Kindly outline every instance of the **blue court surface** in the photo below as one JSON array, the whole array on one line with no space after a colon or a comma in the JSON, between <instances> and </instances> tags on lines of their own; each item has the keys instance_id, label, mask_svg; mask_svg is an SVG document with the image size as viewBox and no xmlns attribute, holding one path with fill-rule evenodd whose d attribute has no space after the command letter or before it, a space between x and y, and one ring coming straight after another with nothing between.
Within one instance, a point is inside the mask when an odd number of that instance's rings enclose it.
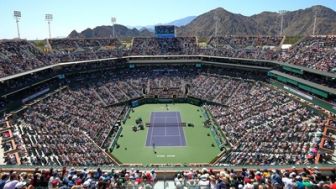
<instances>
[{"instance_id":1,"label":"blue court surface","mask_svg":"<svg viewBox=\"0 0 336 189\"><path fill-rule=\"evenodd\" d=\"M152 112L151 115L150 121L150 125L147 136L146 145L147 146L155 147L158 146L186 146L186 142L184 133L183 128L181 125L181 117L179 112Z\"/></svg>"}]
</instances>

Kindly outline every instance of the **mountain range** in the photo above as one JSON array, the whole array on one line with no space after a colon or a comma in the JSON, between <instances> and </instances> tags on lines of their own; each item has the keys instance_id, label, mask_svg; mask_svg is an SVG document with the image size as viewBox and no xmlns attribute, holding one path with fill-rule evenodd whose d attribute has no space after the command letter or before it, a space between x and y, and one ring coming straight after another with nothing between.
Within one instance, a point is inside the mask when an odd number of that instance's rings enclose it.
<instances>
[{"instance_id":1,"label":"mountain range","mask_svg":"<svg viewBox=\"0 0 336 189\"><path fill-rule=\"evenodd\" d=\"M174 25L178 27L184 26L188 24L194 19L197 17L195 16L189 16L184 18L178 19L164 24L167 25ZM147 25L145 26L126 26L129 28L135 28L139 30L146 28L147 29L152 32L154 32L154 29L155 25Z\"/></svg>"},{"instance_id":2,"label":"mountain range","mask_svg":"<svg viewBox=\"0 0 336 189\"><path fill-rule=\"evenodd\" d=\"M240 14L232 13L222 8L217 8L196 17L187 17L166 24L173 24L177 26L177 36L188 36L209 37L215 35L216 21L217 23L217 35L280 35L281 19L281 14L274 12L263 12L250 16L245 16ZM288 36L296 36L311 35L313 31L314 19L316 14L316 27L315 34L320 35L336 34L336 12L329 8L318 5L309 8L292 11L287 12L283 14L283 33ZM70 33L68 38L75 38L109 37L113 35L113 26L99 26L92 29L89 28L79 33L75 30ZM121 38L130 37L149 37L154 35L151 29L144 28L140 29L133 28L131 29L121 25L115 25L115 31L116 35Z\"/></svg>"},{"instance_id":3,"label":"mountain range","mask_svg":"<svg viewBox=\"0 0 336 189\"><path fill-rule=\"evenodd\" d=\"M198 16L189 16L181 19L175 20L166 24L170 25L174 25L178 27L184 26L188 24L196 18Z\"/></svg>"}]
</instances>

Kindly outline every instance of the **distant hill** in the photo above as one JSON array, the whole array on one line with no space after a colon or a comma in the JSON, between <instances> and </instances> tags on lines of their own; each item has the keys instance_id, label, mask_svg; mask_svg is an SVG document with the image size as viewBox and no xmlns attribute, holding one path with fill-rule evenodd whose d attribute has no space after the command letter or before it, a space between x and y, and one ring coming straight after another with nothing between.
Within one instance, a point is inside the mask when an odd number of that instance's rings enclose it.
<instances>
[{"instance_id":1,"label":"distant hill","mask_svg":"<svg viewBox=\"0 0 336 189\"><path fill-rule=\"evenodd\" d=\"M232 34L239 35L254 34L258 32L257 27L254 21L248 17L238 14L234 14L229 12L222 8L217 8L201 15L196 18L189 24L178 29L178 35L185 36L203 36L207 37L215 34L215 19L214 21L215 14L219 19L218 30L218 34L222 35L226 35L230 33Z\"/></svg>"},{"instance_id":2,"label":"distant hill","mask_svg":"<svg viewBox=\"0 0 336 189\"><path fill-rule=\"evenodd\" d=\"M170 25L174 25L178 27L183 26L189 24L192 20L196 18L198 16L189 16L187 17L175 20L171 22L165 23L164 24ZM145 28L152 32L154 32L154 29L155 25L148 25L144 26L128 26L126 27L131 28L144 29Z\"/></svg>"},{"instance_id":3,"label":"distant hill","mask_svg":"<svg viewBox=\"0 0 336 189\"><path fill-rule=\"evenodd\" d=\"M121 25L116 24L115 27L116 36L120 38L133 37L150 37L154 35L154 25L152 26L140 27L135 27L131 29L128 27ZM97 38L112 37L113 35L113 27L111 26L98 26L93 29L89 28L79 33L75 30L72 31L68 36L68 38ZM191 22L197 16L191 16L173 21L166 24L178 26L182 26L187 24Z\"/></svg>"},{"instance_id":4,"label":"distant hill","mask_svg":"<svg viewBox=\"0 0 336 189\"><path fill-rule=\"evenodd\" d=\"M89 28L79 33L75 30L74 30L69 34L68 38L100 38L113 37L113 27L111 26L98 26L93 29ZM135 37L148 37L153 36L153 33L147 30L148 29L143 29L139 30L135 28L131 29L127 28L127 27L122 25L116 24L115 27L115 33L118 38Z\"/></svg>"},{"instance_id":5,"label":"distant hill","mask_svg":"<svg viewBox=\"0 0 336 189\"><path fill-rule=\"evenodd\" d=\"M198 16L189 16L184 18L176 20L175 20L166 24L170 25L174 25L178 27L187 25L188 24L196 18Z\"/></svg>"},{"instance_id":6,"label":"distant hill","mask_svg":"<svg viewBox=\"0 0 336 189\"><path fill-rule=\"evenodd\" d=\"M188 36L192 35L201 36L213 36L215 33L215 21L214 19L215 15L219 18L218 31L218 35L279 35L281 18L279 14L274 12L264 12L249 17L229 12L222 8L217 8L201 15L196 18L189 24L178 29L178 34L182 36ZM312 34L313 29L314 17L315 13L317 15L316 30L316 34L324 35L325 34L336 34L336 12L333 10L323 6L314 6L309 8L288 12L284 15L284 33L291 36L302 35L308 35Z\"/></svg>"},{"instance_id":7,"label":"distant hill","mask_svg":"<svg viewBox=\"0 0 336 189\"><path fill-rule=\"evenodd\" d=\"M177 33L178 36L190 36L209 37L215 35L215 23L214 16L218 17L218 35L279 35L281 18L279 14L274 12L263 12L259 14L248 16L232 13L222 8L217 8L196 17L191 16L168 23L178 26ZM318 35L336 34L336 12L329 8L318 5L310 8L287 12L284 16L284 23L283 27L284 34L289 36L306 35L312 35L314 20L314 15L317 14L316 33ZM109 37L113 35L113 31L112 26L99 26L93 29L89 28L79 33L76 30L72 31L68 37L73 38ZM122 25L116 25L115 29L117 37L123 38L126 37L148 37L153 36L153 32L145 28L141 29L130 29Z\"/></svg>"}]
</instances>

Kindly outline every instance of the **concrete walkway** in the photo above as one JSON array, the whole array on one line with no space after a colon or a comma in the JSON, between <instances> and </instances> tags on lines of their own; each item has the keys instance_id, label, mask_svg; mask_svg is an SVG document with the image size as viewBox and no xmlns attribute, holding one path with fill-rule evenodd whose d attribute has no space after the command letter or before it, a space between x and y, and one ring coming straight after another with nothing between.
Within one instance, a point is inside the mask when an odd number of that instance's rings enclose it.
<instances>
[{"instance_id":1,"label":"concrete walkway","mask_svg":"<svg viewBox=\"0 0 336 189\"><path fill-rule=\"evenodd\" d=\"M4 150L1 145L0 146L0 165L5 165L4 158ZM2 137L0 137L0 144L2 143Z\"/></svg>"}]
</instances>

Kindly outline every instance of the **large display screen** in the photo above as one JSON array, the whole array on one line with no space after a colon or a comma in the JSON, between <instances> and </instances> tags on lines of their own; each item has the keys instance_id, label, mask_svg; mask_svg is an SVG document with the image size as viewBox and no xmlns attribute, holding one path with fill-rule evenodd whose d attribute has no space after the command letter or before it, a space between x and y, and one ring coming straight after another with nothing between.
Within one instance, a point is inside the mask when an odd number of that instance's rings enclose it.
<instances>
[{"instance_id":1,"label":"large display screen","mask_svg":"<svg viewBox=\"0 0 336 189\"><path fill-rule=\"evenodd\" d=\"M156 37L163 38L168 38L175 37L175 26L173 25L157 25L159 26L155 26L155 33Z\"/></svg>"}]
</instances>

